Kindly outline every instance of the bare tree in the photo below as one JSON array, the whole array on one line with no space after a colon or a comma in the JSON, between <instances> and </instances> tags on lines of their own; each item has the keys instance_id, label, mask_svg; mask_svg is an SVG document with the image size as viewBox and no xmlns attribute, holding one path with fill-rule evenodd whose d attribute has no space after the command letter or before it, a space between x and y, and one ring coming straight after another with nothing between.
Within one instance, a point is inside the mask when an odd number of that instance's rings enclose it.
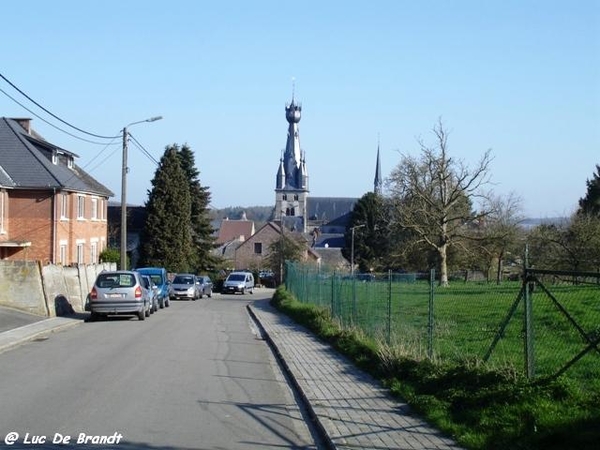
<instances>
[{"instance_id":1,"label":"bare tree","mask_svg":"<svg viewBox=\"0 0 600 450\"><path fill-rule=\"evenodd\" d=\"M392 172L388 180L389 191L396 204L393 220L402 228L412 231L419 241L434 249L438 257L438 266L441 286L448 286L448 248L469 237L469 228L471 224L480 222L493 211L489 200L491 196L482 189L490 184L489 171L491 160L491 150L487 150L472 170L461 160L451 158L448 152L448 134L441 120L432 128L436 144L431 148L419 139L421 153L419 158L403 155L400 162ZM480 210L474 212L471 206L476 203L482 205Z\"/></svg>"},{"instance_id":2,"label":"bare tree","mask_svg":"<svg viewBox=\"0 0 600 450\"><path fill-rule=\"evenodd\" d=\"M503 264L508 252L515 249L523 238L523 231L519 225L522 220L522 199L514 193L510 193L506 196L490 196L488 204L490 213L485 220L478 224L474 231L472 248L487 261L488 270L495 264L495 281L499 284L502 278Z\"/></svg>"}]
</instances>

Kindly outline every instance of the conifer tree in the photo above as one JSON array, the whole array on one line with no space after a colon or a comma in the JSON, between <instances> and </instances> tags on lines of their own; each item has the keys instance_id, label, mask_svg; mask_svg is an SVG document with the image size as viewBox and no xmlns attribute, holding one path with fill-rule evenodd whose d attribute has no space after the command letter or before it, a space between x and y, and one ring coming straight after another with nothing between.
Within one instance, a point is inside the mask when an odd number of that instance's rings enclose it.
<instances>
[{"instance_id":1,"label":"conifer tree","mask_svg":"<svg viewBox=\"0 0 600 450\"><path fill-rule=\"evenodd\" d=\"M182 167L177 144L166 147L165 152L161 159L152 182L152 189L148 193L148 199L145 205L147 216L145 227L142 236L142 248L141 261L144 266L161 266L172 272L187 272L193 269L191 263L193 259L193 248L191 220L191 196L186 173Z\"/></svg>"},{"instance_id":2,"label":"conifer tree","mask_svg":"<svg viewBox=\"0 0 600 450\"><path fill-rule=\"evenodd\" d=\"M579 200L579 208L578 213L580 214L591 215L600 217L600 165L596 165L596 172L591 180L586 180L587 190L586 196Z\"/></svg>"},{"instance_id":3,"label":"conifer tree","mask_svg":"<svg viewBox=\"0 0 600 450\"><path fill-rule=\"evenodd\" d=\"M182 167L186 175L190 193L191 205L191 229L194 253L190 262L197 273L215 266L216 262L210 251L214 248L215 238L213 234L214 231L211 225L208 209L210 202L210 194L208 187L202 186L199 180L199 172L195 166L194 154L187 144L182 146L178 153Z\"/></svg>"}]
</instances>

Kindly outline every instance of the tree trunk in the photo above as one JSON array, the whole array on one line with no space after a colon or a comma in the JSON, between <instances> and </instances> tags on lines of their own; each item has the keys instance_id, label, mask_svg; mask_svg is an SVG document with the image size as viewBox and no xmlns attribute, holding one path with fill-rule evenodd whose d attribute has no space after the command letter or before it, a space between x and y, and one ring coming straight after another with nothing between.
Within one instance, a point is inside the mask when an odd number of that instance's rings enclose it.
<instances>
[{"instance_id":1,"label":"tree trunk","mask_svg":"<svg viewBox=\"0 0 600 450\"><path fill-rule=\"evenodd\" d=\"M440 278L439 285L444 287L449 285L448 279L447 264L447 244L442 244L438 249L440 260Z\"/></svg>"},{"instance_id":2,"label":"tree trunk","mask_svg":"<svg viewBox=\"0 0 600 450\"><path fill-rule=\"evenodd\" d=\"M502 274L503 258L504 251L501 251L498 257L497 265L497 269L496 280L497 284L500 284L502 278Z\"/></svg>"}]
</instances>

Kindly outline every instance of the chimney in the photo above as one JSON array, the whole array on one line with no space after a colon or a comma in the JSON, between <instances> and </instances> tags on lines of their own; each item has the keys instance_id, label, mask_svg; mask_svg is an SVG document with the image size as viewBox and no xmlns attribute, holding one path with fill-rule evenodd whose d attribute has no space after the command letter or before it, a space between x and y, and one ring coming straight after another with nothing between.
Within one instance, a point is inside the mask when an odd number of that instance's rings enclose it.
<instances>
[{"instance_id":1,"label":"chimney","mask_svg":"<svg viewBox=\"0 0 600 450\"><path fill-rule=\"evenodd\" d=\"M16 121L27 133L31 135L31 118L13 118L12 120Z\"/></svg>"}]
</instances>

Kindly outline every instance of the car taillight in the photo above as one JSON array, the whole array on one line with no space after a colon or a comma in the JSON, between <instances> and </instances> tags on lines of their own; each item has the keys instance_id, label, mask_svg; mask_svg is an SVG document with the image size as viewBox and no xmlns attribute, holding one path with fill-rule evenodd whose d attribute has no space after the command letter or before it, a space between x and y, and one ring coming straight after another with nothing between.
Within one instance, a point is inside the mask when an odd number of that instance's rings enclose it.
<instances>
[{"instance_id":1,"label":"car taillight","mask_svg":"<svg viewBox=\"0 0 600 450\"><path fill-rule=\"evenodd\" d=\"M97 292L95 288L95 287L91 290L90 294L90 298L93 299L97 299Z\"/></svg>"},{"instance_id":2,"label":"car taillight","mask_svg":"<svg viewBox=\"0 0 600 450\"><path fill-rule=\"evenodd\" d=\"M135 291L135 296L136 300L137 298L141 298L142 296L142 290L140 286L138 286Z\"/></svg>"}]
</instances>

